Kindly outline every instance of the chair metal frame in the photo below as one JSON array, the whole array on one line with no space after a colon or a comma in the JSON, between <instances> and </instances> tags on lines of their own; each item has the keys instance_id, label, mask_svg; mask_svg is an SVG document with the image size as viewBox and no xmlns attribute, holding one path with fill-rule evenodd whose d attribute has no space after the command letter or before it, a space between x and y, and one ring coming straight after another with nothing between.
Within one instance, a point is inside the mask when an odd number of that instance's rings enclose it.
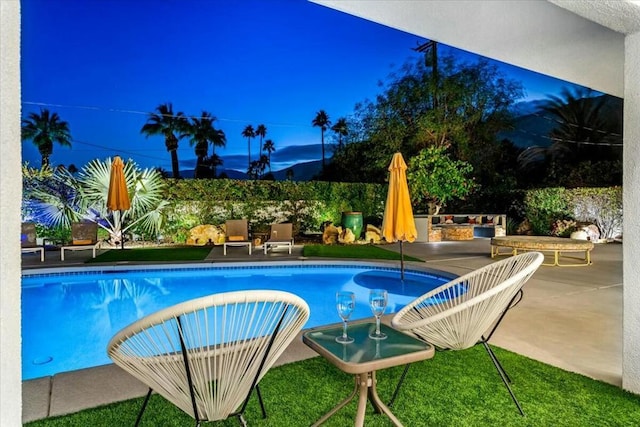
<instances>
[{"instance_id":1,"label":"chair metal frame","mask_svg":"<svg viewBox=\"0 0 640 427\"><path fill-rule=\"evenodd\" d=\"M543 262L544 258L543 254L538 252L529 252L490 264L453 280L419 297L401 309L393 318L391 324L397 329L408 332L425 341L435 345L438 350L464 350L479 344L483 345L521 415L525 414L510 385L511 379L489 345L489 341L509 310L521 301L523 294L522 286L526 283ZM410 365L406 365L389 404L393 405L408 371Z\"/></svg>"},{"instance_id":2,"label":"chair metal frame","mask_svg":"<svg viewBox=\"0 0 640 427\"><path fill-rule=\"evenodd\" d=\"M21 233L25 240L21 240L21 253L27 253L40 252L40 259L43 263L45 259L45 247L37 244L36 235L36 228L35 223L30 222L26 222L21 224Z\"/></svg>"},{"instance_id":3,"label":"chair metal frame","mask_svg":"<svg viewBox=\"0 0 640 427\"><path fill-rule=\"evenodd\" d=\"M289 255L292 253L292 248L294 243L293 234L293 223L282 223L280 224L272 224L270 228L269 238L263 243L263 248L265 256L266 255L270 247L287 246Z\"/></svg>"},{"instance_id":4,"label":"chair metal frame","mask_svg":"<svg viewBox=\"0 0 640 427\"><path fill-rule=\"evenodd\" d=\"M223 245L223 254L227 256L227 246L238 247L247 246L249 255L252 255L252 243L249 237L249 228L247 219L237 219L233 220L227 220L225 223L225 241ZM244 240L236 240L230 241L229 236L242 236Z\"/></svg>"},{"instance_id":5,"label":"chair metal frame","mask_svg":"<svg viewBox=\"0 0 640 427\"><path fill-rule=\"evenodd\" d=\"M63 245L61 248L61 260L65 261L65 250L74 251L92 249L92 257L95 258L97 249L99 248L102 242L97 239L97 224L92 222L75 222L71 224L71 232L73 240L89 240L92 242L88 244L81 244Z\"/></svg>"},{"instance_id":6,"label":"chair metal frame","mask_svg":"<svg viewBox=\"0 0 640 427\"><path fill-rule=\"evenodd\" d=\"M159 311L137 321L117 333L108 344L107 352L115 363L147 385L149 389L136 420L136 427L140 422L152 392L156 392L194 418L197 427L203 422L220 420L236 416L242 426L246 426L244 415L248 402L255 390L264 418L266 413L258 383L302 328L309 316L309 308L305 301L293 294L280 291L253 290L215 294L181 303Z\"/></svg>"}]
</instances>

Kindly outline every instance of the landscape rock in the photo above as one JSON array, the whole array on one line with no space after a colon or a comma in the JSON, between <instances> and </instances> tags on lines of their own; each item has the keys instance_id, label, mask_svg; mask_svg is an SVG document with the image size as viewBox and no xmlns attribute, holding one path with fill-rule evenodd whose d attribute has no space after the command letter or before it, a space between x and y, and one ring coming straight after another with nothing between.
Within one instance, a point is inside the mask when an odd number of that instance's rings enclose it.
<instances>
[{"instance_id":1,"label":"landscape rock","mask_svg":"<svg viewBox=\"0 0 640 427\"><path fill-rule=\"evenodd\" d=\"M380 229L372 225L368 224L367 223L365 234L365 241L368 243L375 244L379 244L382 238L382 233Z\"/></svg>"},{"instance_id":2,"label":"landscape rock","mask_svg":"<svg viewBox=\"0 0 640 427\"><path fill-rule=\"evenodd\" d=\"M334 226L332 223L326 223L323 232L322 240L324 244L334 244L338 243L338 238L343 228Z\"/></svg>"},{"instance_id":3,"label":"landscape rock","mask_svg":"<svg viewBox=\"0 0 640 427\"><path fill-rule=\"evenodd\" d=\"M593 241L595 242L599 240L601 236L599 230L597 226L593 224L591 224L584 227L583 226L583 230L587 233L589 240Z\"/></svg>"},{"instance_id":4,"label":"landscape rock","mask_svg":"<svg viewBox=\"0 0 640 427\"><path fill-rule=\"evenodd\" d=\"M338 242L340 243L347 244L354 243L356 239L355 235L351 229L349 228L344 228L338 237Z\"/></svg>"},{"instance_id":5,"label":"landscape rock","mask_svg":"<svg viewBox=\"0 0 640 427\"><path fill-rule=\"evenodd\" d=\"M580 229L575 231L571 233L570 238L576 240L589 240L589 237L587 233L584 229Z\"/></svg>"},{"instance_id":6,"label":"landscape rock","mask_svg":"<svg viewBox=\"0 0 640 427\"><path fill-rule=\"evenodd\" d=\"M205 224L207 225L200 225L192 228L189 232L189 236L186 242L187 245L202 246L209 244L220 244L224 243L225 235L223 228L213 225Z\"/></svg>"},{"instance_id":7,"label":"landscape rock","mask_svg":"<svg viewBox=\"0 0 640 427\"><path fill-rule=\"evenodd\" d=\"M528 219L525 219L518 227L516 231L516 234L521 235L532 235L533 233L532 227L531 224Z\"/></svg>"}]
</instances>

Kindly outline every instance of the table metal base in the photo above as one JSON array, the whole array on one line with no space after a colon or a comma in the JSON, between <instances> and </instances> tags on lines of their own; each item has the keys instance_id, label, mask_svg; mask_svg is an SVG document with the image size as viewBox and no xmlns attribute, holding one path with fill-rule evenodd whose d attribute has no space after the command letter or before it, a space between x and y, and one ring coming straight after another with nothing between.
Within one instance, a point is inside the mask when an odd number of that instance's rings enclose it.
<instances>
[{"instance_id":1,"label":"table metal base","mask_svg":"<svg viewBox=\"0 0 640 427\"><path fill-rule=\"evenodd\" d=\"M380 399L377 393L376 386L376 380L375 371L355 375L355 387L351 394L344 400L337 405L311 426L314 427L319 426L327 420L346 405L359 393L357 412L354 427L362 427L364 424L365 415L367 404L367 400L370 401L376 414L383 413L389 417L393 424L397 427L404 427L391 411Z\"/></svg>"}]
</instances>

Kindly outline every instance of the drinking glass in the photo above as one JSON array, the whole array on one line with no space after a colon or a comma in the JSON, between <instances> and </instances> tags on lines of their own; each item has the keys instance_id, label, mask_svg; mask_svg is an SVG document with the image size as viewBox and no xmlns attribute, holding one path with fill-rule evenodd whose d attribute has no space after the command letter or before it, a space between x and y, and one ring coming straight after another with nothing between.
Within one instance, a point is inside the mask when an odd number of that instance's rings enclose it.
<instances>
[{"instance_id":1,"label":"drinking glass","mask_svg":"<svg viewBox=\"0 0 640 427\"><path fill-rule=\"evenodd\" d=\"M352 292L341 292L336 292L336 305L339 316L343 319L343 334L334 339L338 342L344 344L352 343L355 340L347 335L347 322L355 306L355 294Z\"/></svg>"},{"instance_id":2,"label":"drinking glass","mask_svg":"<svg viewBox=\"0 0 640 427\"><path fill-rule=\"evenodd\" d=\"M375 332L369 334L369 337L373 339L385 339L387 338L386 334L382 333L380 330L380 324L381 316L383 315L387 305L388 297L387 291L383 289L374 289L370 291L369 300L370 305L373 313L376 319L376 328Z\"/></svg>"}]
</instances>

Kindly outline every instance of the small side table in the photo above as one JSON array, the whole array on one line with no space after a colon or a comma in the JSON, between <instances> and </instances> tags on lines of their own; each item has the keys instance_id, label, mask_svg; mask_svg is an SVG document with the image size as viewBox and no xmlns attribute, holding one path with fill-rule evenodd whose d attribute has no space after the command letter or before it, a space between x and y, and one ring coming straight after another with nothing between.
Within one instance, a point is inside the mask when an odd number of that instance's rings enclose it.
<instances>
[{"instance_id":1,"label":"small side table","mask_svg":"<svg viewBox=\"0 0 640 427\"><path fill-rule=\"evenodd\" d=\"M395 426L402 427L400 422L386 405L379 398L376 388L376 370L412 363L434 357L434 346L382 324L381 329L388 337L383 340L376 340L369 338L368 334L376 328L374 323L349 324L348 335L354 338L354 342L349 344L342 344L335 341L336 337L342 334L342 326L334 327L324 327L312 329L303 334L303 342L345 373L355 374L355 387L351 394L316 422L313 426L319 426L347 404L359 393L357 412L354 425L358 427L362 427L364 422L367 400L371 402L376 413L383 413L388 416Z\"/></svg>"}]
</instances>

